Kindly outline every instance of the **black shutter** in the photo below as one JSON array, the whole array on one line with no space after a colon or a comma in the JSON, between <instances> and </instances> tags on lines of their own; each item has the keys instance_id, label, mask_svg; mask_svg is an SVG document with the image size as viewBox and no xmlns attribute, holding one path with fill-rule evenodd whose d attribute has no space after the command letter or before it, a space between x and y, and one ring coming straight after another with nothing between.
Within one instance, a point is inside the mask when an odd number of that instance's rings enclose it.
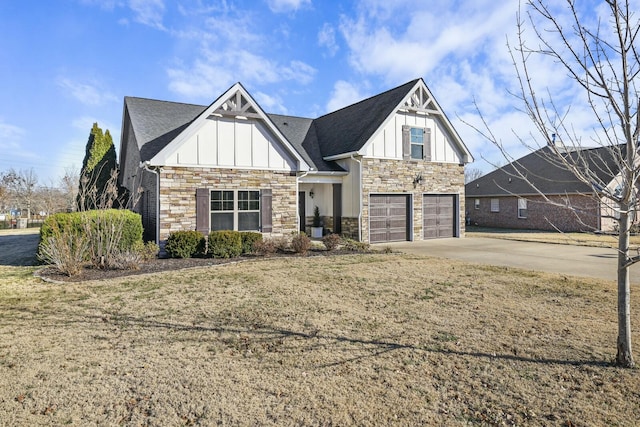
<instances>
[{"instance_id":1,"label":"black shutter","mask_svg":"<svg viewBox=\"0 0 640 427\"><path fill-rule=\"evenodd\" d=\"M424 145L423 150L424 150L423 154L425 162L426 161L431 161L431 129L425 127L424 132Z\"/></svg>"},{"instance_id":2,"label":"black shutter","mask_svg":"<svg viewBox=\"0 0 640 427\"><path fill-rule=\"evenodd\" d=\"M260 200L261 222L261 231L264 233L268 233L272 232L272 189L263 189L260 193Z\"/></svg>"},{"instance_id":3,"label":"black shutter","mask_svg":"<svg viewBox=\"0 0 640 427\"><path fill-rule=\"evenodd\" d=\"M196 231L200 231L203 235L207 236L210 230L209 222L210 218L209 193L209 190L206 188L196 188Z\"/></svg>"},{"instance_id":4,"label":"black shutter","mask_svg":"<svg viewBox=\"0 0 640 427\"><path fill-rule=\"evenodd\" d=\"M410 160L411 156L410 132L410 126L406 125L402 125L402 149L403 159L406 160Z\"/></svg>"}]
</instances>

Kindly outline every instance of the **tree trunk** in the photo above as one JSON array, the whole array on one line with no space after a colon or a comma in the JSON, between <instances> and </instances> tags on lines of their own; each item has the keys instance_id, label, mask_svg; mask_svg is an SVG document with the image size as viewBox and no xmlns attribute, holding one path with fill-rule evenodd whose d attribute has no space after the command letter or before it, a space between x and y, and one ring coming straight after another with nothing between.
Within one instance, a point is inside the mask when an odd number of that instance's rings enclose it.
<instances>
[{"instance_id":1,"label":"tree trunk","mask_svg":"<svg viewBox=\"0 0 640 427\"><path fill-rule=\"evenodd\" d=\"M631 334L630 311L630 293L629 266L627 263L629 256L630 223L629 210L629 203L621 203L620 208L621 208L619 225L618 258L618 328L617 349L616 364L623 367L630 368L635 366L632 353Z\"/></svg>"}]
</instances>

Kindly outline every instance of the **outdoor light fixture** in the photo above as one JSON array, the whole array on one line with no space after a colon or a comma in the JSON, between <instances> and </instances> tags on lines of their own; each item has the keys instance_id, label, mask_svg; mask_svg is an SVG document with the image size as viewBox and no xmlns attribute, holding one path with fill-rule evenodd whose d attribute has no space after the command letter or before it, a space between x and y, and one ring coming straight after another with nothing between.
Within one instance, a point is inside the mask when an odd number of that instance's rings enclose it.
<instances>
[{"instance_id":1,"label":"outdoor light fixture","mask_svg":"<svg viewBox=\"0 0 640 427\"><path fill-rule=\"evenodd\" d=\"M309 193L309 195L313 200L314 196L314 191L312 188Z\"/></svg>"},{"instance_id":2,"label":"outdoor light fixture","mask_svg":"<svg viewBox=\"0 0 640 427\"><path fill-rule=\"evenodd\" d=\"M414 189L417 185L417 184L422 183L423 179L421 172L420 174L419 172L413 180Z\"/></svg>"}]
</instances>

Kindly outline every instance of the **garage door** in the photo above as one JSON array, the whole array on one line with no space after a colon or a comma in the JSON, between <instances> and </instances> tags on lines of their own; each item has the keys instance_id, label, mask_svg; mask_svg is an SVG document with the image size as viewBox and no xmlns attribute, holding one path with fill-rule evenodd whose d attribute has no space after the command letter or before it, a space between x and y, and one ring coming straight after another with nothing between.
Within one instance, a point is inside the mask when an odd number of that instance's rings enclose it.
<instances>
[{"instance_id":1,"label":"garage door","mask_svg":"<svg viewBox=\"0 0 640 427\"><path fill-rule=\"evenodd\" d=\"M456 195L423 195L423 220L424 238L426 239L450 237L454 237L456 233L456 211L455 207Z\"/></svg>"},{"instance_id":2,"label":"garage door","mask_svg":"<svg viewBox=\"0 0 640 427\"><path fill-rule=\"evenodd\" d=\"M370 195L370 241L371 243L409 240L409 229L410 221L408 220L409 206L409 195Z\"/></svg>"}]
</instances>

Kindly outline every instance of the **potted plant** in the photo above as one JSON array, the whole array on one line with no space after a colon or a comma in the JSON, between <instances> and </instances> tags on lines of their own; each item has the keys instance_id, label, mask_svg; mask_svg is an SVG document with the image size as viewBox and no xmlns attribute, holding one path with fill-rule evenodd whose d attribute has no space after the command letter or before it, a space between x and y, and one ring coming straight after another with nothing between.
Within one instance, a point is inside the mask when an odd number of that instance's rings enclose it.
<instances>
[{"instance_id":1,"label":"potted plant","mask_svg":"<svg viewBox=\"0 0 640 427\"><path fill-rule=\"evenodd\" d=\"M322 238L323 232L323 228L321 224L321 219L318 206L315 206L314 211L313 220L311 230L311 237L314 238Z\"/></svg>"}]
</instances>

